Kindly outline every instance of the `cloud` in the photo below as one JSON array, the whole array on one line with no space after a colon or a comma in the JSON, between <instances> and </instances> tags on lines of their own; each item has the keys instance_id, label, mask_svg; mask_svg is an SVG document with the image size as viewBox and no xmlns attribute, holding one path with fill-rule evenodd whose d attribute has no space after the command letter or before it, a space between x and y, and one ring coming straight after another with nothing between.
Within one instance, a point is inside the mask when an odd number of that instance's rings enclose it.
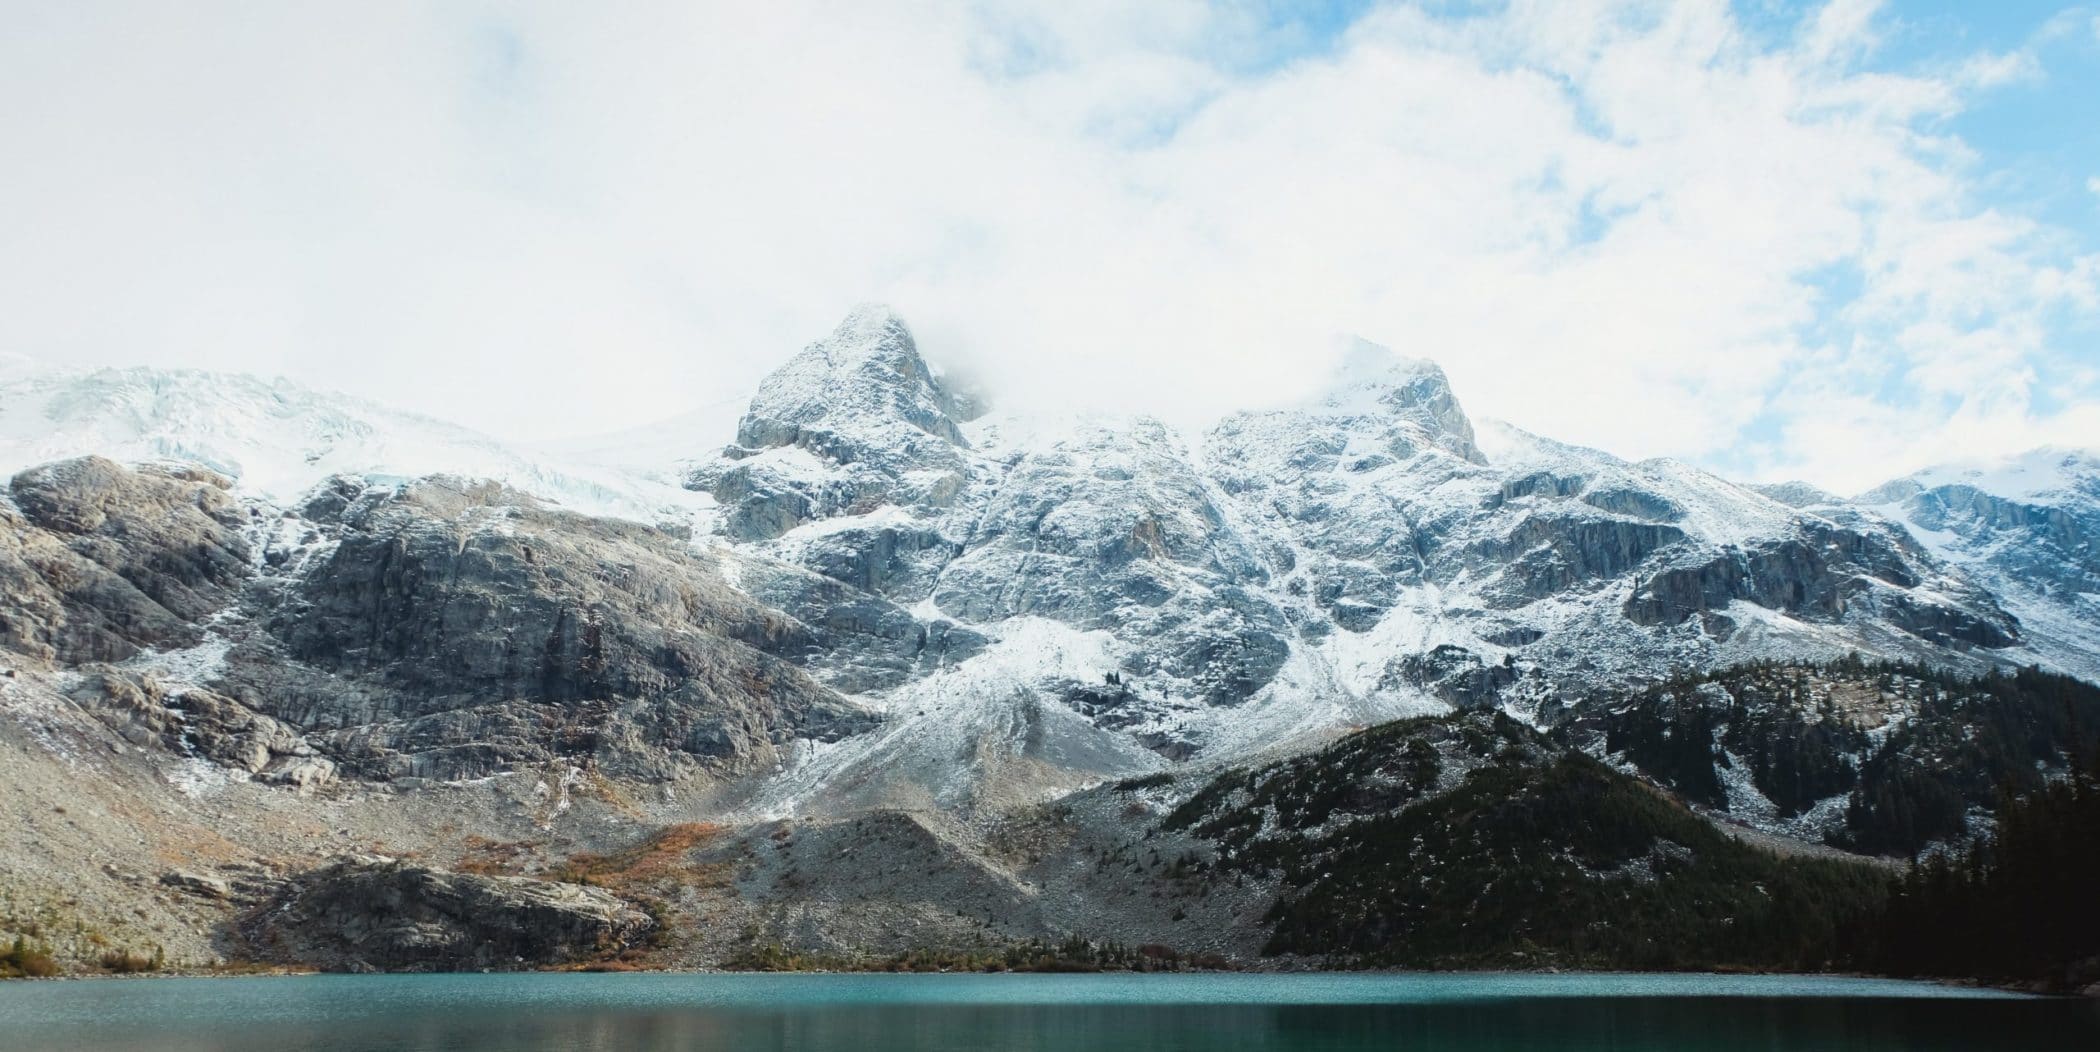
<instances>
[{"instance_id":1,"label":"cloud","mask_svg":"<svg viewBox=\"0 0 2100 1052\"><path fill-rule=\"evenodd\" d=\"M1186 422L1306 393L1344 332L1442 361L1473 411L1630 456L1675 455L1755 477L1791 474L1854 489L1943 453L2011 448L2088 418L2100 392L2065 363L2063 319L2093 312L2093 249L1988 196L1989 164L1945 127L1976 92L2033 73L2027 58L1986 53L1922 72L1875 65L1887 13L1872 3L1829 3L1782 33L1753 32L1726 4L1519 0L1483 14L1389 3L1342 26L1279 19L1268 5L1150 4L360 5L354 13L289 5L61 5L17 15L0 41L0 130L23 163L0 172L12 208L0 254L0 349L86 362L148 362L281 372L521 436L579 433L711 405L728 421L761 374L864 298L896 302L935 358L968 365L1011 404L1154 411Z\"/></svg>"},{"instance_id":2,"label":"cloud","mask_svg":"<svg viewBox=\"0 0 2100 1052\"><path fill-rule=\"evenodd\" d=\"M1966 88L1987 89L2014 83L2033 81L2042 78L2043 72L2040 60L2031 49L1996 53L1986 52L1971 56L1959 66L1956 82Z\"/></svg>"}]
</instances>

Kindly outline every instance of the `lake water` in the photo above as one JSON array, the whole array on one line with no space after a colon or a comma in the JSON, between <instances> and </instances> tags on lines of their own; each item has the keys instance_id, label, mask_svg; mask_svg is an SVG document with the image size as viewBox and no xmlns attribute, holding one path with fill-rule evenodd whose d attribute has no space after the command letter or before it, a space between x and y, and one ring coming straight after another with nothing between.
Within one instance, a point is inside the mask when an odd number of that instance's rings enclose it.
<instances>
[{"instance_id":1,"label":"lake water","mask_svg":"<svg viewBox=\"0 0 2100 1052\"><path fill-rule=\"evenodd\" d=\"M0 1049L430 1052L656 1052L660 1050L955 1050L1437 1050L1873 1050L2100 1049L2100 1005L1878 980L1684 975L823 975L523 974L519 975L329 976L0 983Z\"/></svg>"}]
</instances>

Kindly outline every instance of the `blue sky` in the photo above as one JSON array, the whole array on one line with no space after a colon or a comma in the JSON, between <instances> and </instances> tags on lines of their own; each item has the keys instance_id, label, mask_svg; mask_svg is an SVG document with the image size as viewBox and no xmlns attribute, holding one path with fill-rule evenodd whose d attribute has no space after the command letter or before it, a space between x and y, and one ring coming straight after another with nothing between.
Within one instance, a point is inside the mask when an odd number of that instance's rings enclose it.
<instances>
[{"instance_id":1,"label":"blue sky","mask_svg":"<svg viewBox=\"0 0 2100 1052\"><path fill-rule=\"evenodd\" d=\"M2100 8L2025 0L1979 3L1956 0L1905 0L1884 6L1882 40L1863 66L1892 73L1955 68L1979 53L2023 56L2027 66L2019 74L1975 94L1938 126L1976 153L1978 205L2032 218L2058 232L2068 253L2091 253L2100 242L2100 123L2093 100L2100 100ZM2100 368L2100 329L2091 311L2050 311L2055 330L2051 355L2036 360L2035 408L2053 412L2094 393L2091 376L2079 376L2077 367ZM1820 283L1833 303L1848 302L1858 291L1858 272L1848 270ZM1875 388L1877 396L1893 402L1919 396L1899 376L1891 375ZM1779 29L1802 18L1805 5L1771 5L1771 17ZM1719 458L1723 467L1756 470L1755 454ZM1750 429L1748 438L1772 441L1774 420L1768 416ZM1834 318L1823 322L1836 329L1843 324ZM2084 441L2100 445L2100 432Z\"/></svg>"},{"instance_id":2,"label":"blue sky","mask_svg":"<svg viewBox=\"0 0 2100 1052\"><path fill-rule=\"evenodd\" d=\"M1990 171L1988 199L2058 226L2087 246L2100 244L2100 190L2092 182L2100 172L2100 119L2095 112L2100 95L2100 8L2029 0L1999 0L1989 3L1911 0L1887 8L1892 26L1873 65L1893 70L1956 65L1978 50L2031 55L2032 71L1975 96L1946 122L1947 129L1979 153L1979 163Z\"/></svg>"},{"instance_id":3,"label":"blue sky","mask_svg":"<svg viewBox=\"0 0 2100 1052\"><path fill-rule=\"evenodd\" d=\"M722 434L760 376L863 299L898 305L937 362L974 372L1015 408L1155 413L1195 427L1228 410L1306 397L1352 334L1442 362L1470 411L1630 457L1673 456L1754 480L1794 477L1849 491L1930 463L2100 440L2100 63L2100 7L2036 3L1510 0L1506 3L1206 0L577 5L548 0L325 6L87 1L0 11L0 131L18 162L0 170L0 191L17 203L0 226L0 351L63 364L156 364L283 374L526 439L572 436L708 406Z\"/></svg>"}]
</instances>

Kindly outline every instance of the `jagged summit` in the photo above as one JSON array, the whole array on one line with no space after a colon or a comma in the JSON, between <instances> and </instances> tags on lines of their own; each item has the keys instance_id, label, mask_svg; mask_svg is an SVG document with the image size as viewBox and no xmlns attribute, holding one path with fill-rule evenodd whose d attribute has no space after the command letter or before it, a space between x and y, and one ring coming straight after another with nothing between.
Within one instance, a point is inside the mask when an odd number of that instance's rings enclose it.
<instances>
[{"instance_id":1,"label":"jagged summit","mask_svg":"<svg viewBox=\"0 0 2100 1052\"><path fill-rule=\"evenodd\" d=\"M2087 500L2100 501L2100 451L2048 445L2009 456L1936 465L1894 481L1855 499L1872 504L1874 495L1891 486L1911 485L1921 490L1949 487L1966 487L2005 498L2044 501L2074 499L2082 493Z\"/></svg>"},{"instance_id":2,"label":"jagged summit","mask_svg":"<svg viewBox=\"0 0 2100 1052\"><path fill-rule=\"evenodd\" d=\"M1338 412L1374 413L1393 408L1385 403L1388 396L1419 382L1449 386L1440 366L1432 360L1403 355L1383 345L1352 337L1346 341L1340 358L1331 371L1326 387L1314 400L1316 405Z\"/></svg>"},{"instance_id":3,"label":"jagged summit","mask_svg":"<svg viewBox=\"0 0 2100 1052\"><path fill-rule=\"evenodd\" d=\"M707 492L728 509L724 529L739 540L771 539L808 522L890 506L933 508L951 504L967 479L970 445L959 424L969 418L969 400L957 397L925 363L908 327L892 308L873 304L856 307L829 336L809 345L763 381L738 426L735 444L724 450L720 462L699 464L685 480L688 488Z\"/></svg>"},{"instance_id":4,"label":"jagged summit","mask_svg":"<svg viewBox=\"0 0 2100 1052\"><path fill-rule=\"evenodd\" d=\"M1011 904L1061 931L1116 930L1151 941L1271 915L1272 876L1206 882L1134 863L1148 841L1169 857L1218 828L1215 859L1313 859L1293 844L1360 842L1374 814L1464 803L1574 743L1615 767L1772 835L1823 839L1903 826L1902 852L1955 835L2003 774L2054 778L2070 740L2048 713L1999 719L2000 680L1963 701L1958 677L1887 672L1869 661L1896 658L1966 673L2031 665L2100 675L2100 474L2089 457L2045 452L2009 469L1920 472L1886 503L1736 484L1669 460L1632 461L1465 416L1441 368L1359 343L1324 397L1292 408L1234 414L1199 435L1139 417L976 420L891 310L862 307L764 381L741 427L706 413L658 435L599 440L624 465L602 492L466 431L277 383L187 373L78 374L45 381L0 358L0 466L41 464L0 483L0 780L37 823L75 801L50 872L158 909L202 886L229 909L268 866L309 864L314 822L483 871L613 873L607 887L654 888L663 860L701 875L758 858L754 876L681 886L698 954L762 923L920 938L927 920ZM131 879L107 859L182 858L198 844L240 877ZM1650 852L1590 873L1613 887L1682 859ZM1317 760L1293 758L1355 727L1492 709L1349 738ZM682 516L606 518L572 512L641 498ZM1160 818L1208 808L1200 826L1168 830ZM235 469L119 462L177 457ZM1504 716L1570 735L1548 743ZM229 855L221 827L255 837Z\"/></svg>"},{"instance_id":5,"label":"jagged summit","mask_svg":"<svg viewBox=\"0 0 2100 1052\"><path fill-rule=\"evenodd\" d=\"M1473 425L1453 393L1444 370L1433 361L1401 355L1382 345L1352 337L1323 390L1310 401L1305 410L1319 416L1362 417L1383 421L1395 418L1418 429L1433 444L1477 465L1488 463L1477 444Z\"/></svg>"},{"instance_id":6,"label":"jagged summit","mask_svg":"<svg viewBox=\"0 0 2100 1052\"><path fill-rule=\"evenodd\" d=\"M900 422L959 448L969 445L957 424L968 415L963 404L928 368L905 321L892 309L879 303L856 306L829 336L810 345L763 381L738 429L737 444L751 450L796 445L841 462L853 461L857 448L879 438Z\"/></svg>"}]
</instances>

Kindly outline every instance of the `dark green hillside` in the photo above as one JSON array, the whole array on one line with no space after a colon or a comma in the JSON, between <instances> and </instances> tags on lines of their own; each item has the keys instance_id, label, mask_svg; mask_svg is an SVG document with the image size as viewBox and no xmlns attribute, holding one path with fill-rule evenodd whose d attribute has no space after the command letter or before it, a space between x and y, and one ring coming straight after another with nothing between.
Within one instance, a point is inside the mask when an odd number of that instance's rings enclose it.
<instances>
[{"instance_id":1,"label":"dark green hillside","mask_svg":"<svg viewBox=\"0 0 2100 1052\"><path fill-rule=\"evenodd\" d=\"M1979 840L1957 855L1927 859L1899 884L1878 924L1859 938L1861 962L1877 970L1903 975L1971 976L2001 981L2032 982L2050 990L2071 991L2100 984L2100 818L2100 783L2085 765L2066 778L2004 801L1997 812L1993 837Z\"/></svg>"},{"instance_id":2,"label":"dark green hillside","mask_svg":"<svg viewBox=\"0 0 2100 1052\"><path fill-rule=\"evenodd\" d=\"M1889 878L1874 868L1826 861L1786 860L1735 841L1647 785L1561 747L1504 716L1476 713L1386 725L1348 738L1313 756L1221 777L1169 816L1167 824L1217 841L1221 867L1276 873L1283 881L1269 952L1326 955L1341 965L1435 967L1560 965L1637 968L1748 967L1817 968L1832 964L1836 932L1877 909Z\"/></svg>"},{"instance_id":3,"label":"dark green hillside","mask_svg":"<svg viewBox=\"0 0 2100 1052\"><path fill-rule=\"evenodd\" d=\"M1853 658L1822 665L1761 663L1684 676L1629 694L1598 694L1571 705L1557 717L1561 736L1595 755L1621 757L1651 779L1701 806L1729 810L1723 778L1744 774L1784 821L1801 815L1821 800L1842 796L1842 808L1819 833L1830 844L1863 853L1908 857L1932 844L1963 841L1971 832L1968 817L1992 809L2004 789L2030 793L2066 769L2070 758L2100 743L2100 686L2031 668L1973 678L1911 664L1866 662Z\"/></svg>"}]
</instances>

